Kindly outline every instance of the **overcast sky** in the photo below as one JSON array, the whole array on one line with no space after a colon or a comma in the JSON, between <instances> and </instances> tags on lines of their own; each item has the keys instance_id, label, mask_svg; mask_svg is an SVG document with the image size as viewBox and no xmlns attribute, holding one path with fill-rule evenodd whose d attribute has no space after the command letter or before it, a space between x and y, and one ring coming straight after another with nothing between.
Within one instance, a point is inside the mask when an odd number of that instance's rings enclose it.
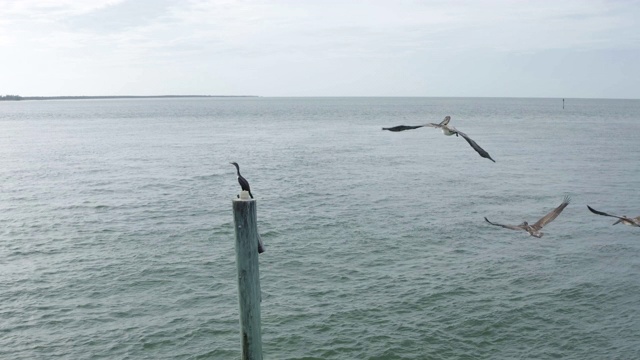
<instances>
[{"instance_id":1,"label":"overcast sky","mask_svg":"<svg viewBox=\"0 0 640 360\"><path fill-rule=\"evenodd\" d=\"M77 95L139 95L184 94L284 96L426 96L640 98L640 1L509 1L295 0L270 1L248 0L0 0L0 93L26 96Z\"/></svg>"}]
</instances>

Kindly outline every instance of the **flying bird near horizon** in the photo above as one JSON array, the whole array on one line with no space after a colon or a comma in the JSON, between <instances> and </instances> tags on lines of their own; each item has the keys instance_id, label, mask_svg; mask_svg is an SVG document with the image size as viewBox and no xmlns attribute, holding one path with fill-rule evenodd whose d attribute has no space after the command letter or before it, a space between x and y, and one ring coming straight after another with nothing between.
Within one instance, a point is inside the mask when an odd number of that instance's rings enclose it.
<instances>
[{"instance_id":1,"label":"flying bird near horizon","mask_svg":"<svg viewBox=\"0 0 640 360\"><path fill-rule=\"evenodd\" d=\"M479 153L479 155L492 161L495 163L495 160L491 158L488 152L483 149L473 140L464 133L458 130L454 127L447 124L451 121L451 116L446 116L443 121L438 124L432 123L427 124L426 126L440 128L445 136L450 136L455 134L457 136L459 135L463 137L475 151Z\"/></svg>"},{"instance_id":2,"label":"flying bird near horizon","mask_svg":"<svg viewBox=\"0 0 640 360\"><path fill-rule=\"evenodd\" d=\"M237 178L242 190L247 191L253 200L253 196L251 192L249 183L248 182L240 173L239 169L239 165L235 162L231 162L229 163L233 165L236 167L237 171Z\"/></svg>"},{"instance_id":3,"label":"flying bird near horizon","mask_svg":"<svg viewBox=\"0 0 640 360\"><path fill-rule=\"evenodd\" d=\"M482 148L472 139L469 136L453 127L448 125L451 119L451 116L446 116L443 121L437 124L433 123L429 123L424 125L412 126L401 125L393 127L387 128L383 128L381 129L395 132L414 129L424 127L431 127L440 128L445 136L449 136L454 135L458 136L462 136L473 149L482 157L489 159L495 163L495 161L489 154L489 153Z\"/></svg>"},{"instance_id":4,"label":"flying bird near horizon","mask_svg":"<svg viewBox=\"0 0 640 360\"><path fill-rule=\"evenodd\" d=\"M565 195L563 202L556 208L547 214L532 225L530 225L525 221L519 225L505 225L491 222L484 216L485 221L492 225L514 230L522 230L527 231L530 235L535 237L540 238L544 235L540 230L547 224L554 220L567 206L570 202L570 197Z\"/></svg>"},{"instance_id":5,"label":"flying bird near horizon","mask_svg":"<svg viewBox=\"0 0 640 360\"><path fill-rule=\"evenodd\" d=\"M592 208L588 205L587 206L588 208L592 213L604 216L613 217L619 219L611 225L617 225L615 224L621 223L630 226L640 227L640 216L634 218L630 218L624 215L622 216L612 215L604 212L598 211Z\"/></svg>"}]
</instances>

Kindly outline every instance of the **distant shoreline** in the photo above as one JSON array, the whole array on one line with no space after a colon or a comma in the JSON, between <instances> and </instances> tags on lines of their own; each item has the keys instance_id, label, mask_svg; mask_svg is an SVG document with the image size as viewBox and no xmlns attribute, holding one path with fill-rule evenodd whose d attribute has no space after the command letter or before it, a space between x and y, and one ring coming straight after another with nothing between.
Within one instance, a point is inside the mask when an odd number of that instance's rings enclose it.
<instances>
[{"instance_id":1,"label":"distant shoreline","mask_svg":"<svg viewBox=\"0 0 640 360\"><path fill-rule=\"evenodd\" d=\"M139 96L130 96L126 95L122 96L25 96L25 97L14 95L7 95L5 96L0 96L0 101L10 101L33 100L76 100L99 99L132 99L155 98L215 98L222 97L226 98L231 97L259 97L254 95L161 95Z\"/></svg>"}]
</instances>

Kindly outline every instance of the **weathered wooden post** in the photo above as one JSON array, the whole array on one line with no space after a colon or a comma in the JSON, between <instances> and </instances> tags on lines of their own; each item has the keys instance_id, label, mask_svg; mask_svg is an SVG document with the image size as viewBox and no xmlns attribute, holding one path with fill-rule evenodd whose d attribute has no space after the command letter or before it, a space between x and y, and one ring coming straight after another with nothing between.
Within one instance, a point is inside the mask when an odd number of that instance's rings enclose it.
<instances>
[{"instance_id":1,"label":"weathered wooden post","mask_svg":"<svg viewBox=\"0 0 640 360\"><path fill-rule=\"evenodd\" d=\"M241 197L233 200L233 207L236 242L235 242L238 276L239 306L242 348L242 360L262 360L261 325L261 314L260 310L261 294L259 275L258 247L259 241L259 236L257 228L257 213L256 200L249 198L247 191L242 191Z\"/></svg>"}]
</instances>

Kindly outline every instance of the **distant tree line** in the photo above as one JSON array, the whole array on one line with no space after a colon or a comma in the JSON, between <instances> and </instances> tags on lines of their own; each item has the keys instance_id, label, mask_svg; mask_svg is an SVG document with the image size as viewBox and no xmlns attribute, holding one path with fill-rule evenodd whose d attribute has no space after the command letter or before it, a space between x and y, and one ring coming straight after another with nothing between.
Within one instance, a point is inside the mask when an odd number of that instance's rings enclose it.
<instances>
[{"instance_id":1,"label":"distant tree line","mask_svg":"<svg viewBox=\"0 0 640 360\"><path fill-rule=\"evenodd\" d=\"M162 95L140 96L69 96L34 96L24 97L17 95L5 95L0 97L0 101L9 100L65 100L88 99L127 99L150 98L186 98L219 97L258 97L251 95Z\"/></svg>"},{"instance_id":2,"label":"distant tree line","mask_svg":"<svg viewBox=\"0 0 640 360\"><path fill-rule=\"evenodd\" d=\"M3 95L5 96L0 96L0 101L7 100L22 100L22 97L18 95Z\"/></svg>"}]
</instances>

